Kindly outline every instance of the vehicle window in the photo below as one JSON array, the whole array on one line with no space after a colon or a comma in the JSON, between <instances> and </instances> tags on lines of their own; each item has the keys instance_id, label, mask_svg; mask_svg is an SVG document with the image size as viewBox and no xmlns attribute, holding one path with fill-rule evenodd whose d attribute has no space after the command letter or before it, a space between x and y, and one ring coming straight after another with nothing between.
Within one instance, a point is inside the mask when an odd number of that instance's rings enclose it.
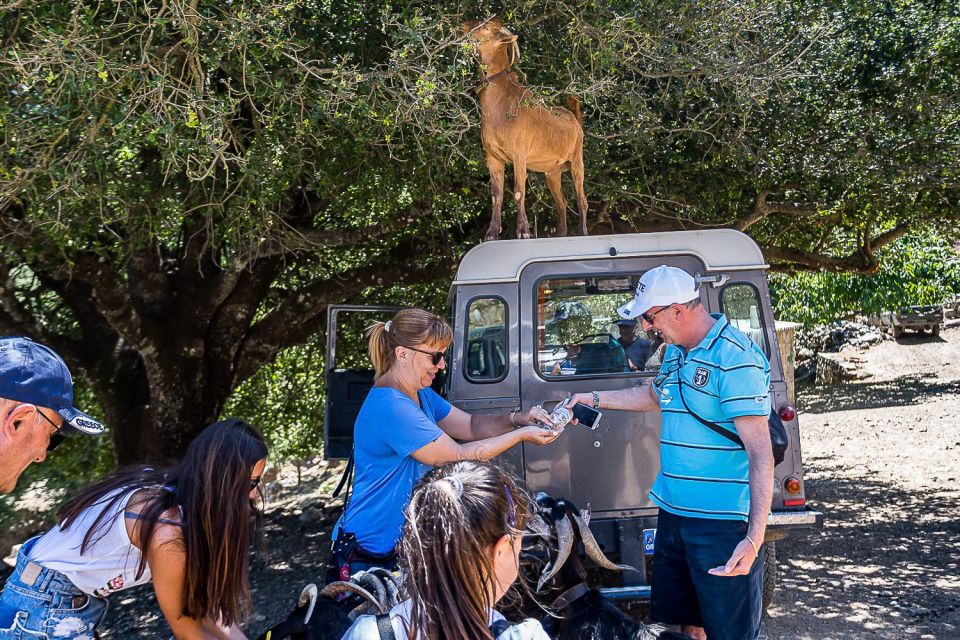
<instances>
[{"instance_id":1,"label":"vehicle window","mask_svg":"<svg viewBox=\"0 0 960 640\"><path fill-rule=\"evenodd\" d=\"M463 372L467 379L473 382L496 382L505 378L508 361L508 352L506 340L506 303L500 298L476 298L469 303L467 311L467 329L466 362Z\"/></svg>"},{"instance_id":2,"label":"vehicle window","mask_svg":"<svg viewBox=\"0 0 960 640\"><path fill-rule=\"evenodd\" d=\"M537 316L538 336L537 369L546 379L570 376L589 377L625 374L658 370L662 353L659 339L643 331L640 322L619 324L618 308L633 298L637 280L642 274L626 276L545 279L537 287Z\"/></svg>"},{"instance_id":3,"label":"vehicle window","mask_svg":"<svg viewBox=\"0 0 960 640\"><path fill-rule=\"evenodd\" d=\"M758 290L752 285L743 283L725 286L721 296L721 308L732 325L741 331L763 350L765 354L769 355L765 333L763 329L763 320Z\"/></svg>"}]
</instances>

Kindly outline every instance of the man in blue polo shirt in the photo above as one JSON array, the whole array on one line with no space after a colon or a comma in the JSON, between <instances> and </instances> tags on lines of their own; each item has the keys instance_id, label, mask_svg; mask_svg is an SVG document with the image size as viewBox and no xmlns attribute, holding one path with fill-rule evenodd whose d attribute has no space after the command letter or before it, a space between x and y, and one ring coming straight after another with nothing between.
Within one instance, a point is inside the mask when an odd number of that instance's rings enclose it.
<instances>
[{"instance_id":1,"label":"man in blue polo shirt","mask_svg":"<svg viewBox=\"0 0 960 640\"><path fill-rule=\"evenodd\" d=\"M759 637L762 602L762 546L772 498L774 465L768 428L770 372L768 360L750 339L731 325L722 314L710 314L701 304L697 285L691 275L676 267L661 266L647 272L640 278L635 299L618 310L622 317L643 319L643 329L657 331L668 346L658 375L641 385L621 390L578 394L570 400L603 409L661 411L661 469L649 496L660 508L654 559L655 572L650 613L655 621L680 625L685 633L699 640L755 640ZM742 448L701 423L695 415L735 432L743 442Z\"/></svg>"}]
</instances>

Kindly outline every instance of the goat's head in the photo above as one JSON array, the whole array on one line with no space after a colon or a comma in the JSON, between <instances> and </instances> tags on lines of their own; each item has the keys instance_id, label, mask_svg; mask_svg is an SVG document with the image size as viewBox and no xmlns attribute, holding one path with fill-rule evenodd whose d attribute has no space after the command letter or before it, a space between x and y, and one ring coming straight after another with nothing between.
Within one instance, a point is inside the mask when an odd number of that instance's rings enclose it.
<instances>
[{"instance_id":1,"label":"goat's head","mask_svg":"<svg viewBox=\"0 0 960 640\"><path fill-rule=\"evenodd\" d=\"M568 588L586 579L586 572L576 550L578 543L582 542L586 556L600 567L614 571L637 571L633 566L613 564L604 554L589 527L590 514L589 510L580 510L571 502L565 499L557 500L542 492L536 496L537 511L531 519L528 528L534 537L542 538L551 548L547 565L543 568L537 581L538 592L568 564L566 571L569 578L563 581L572 583L557 586Z\"/></svg>"},{"instance_id":2,"label":"goat's head","mask_svg":"<svg viewBox=\"0 0 960 640\"><path fill-rule=\"evenodd\" d=\"M473 41L482 63L489 66L497 61L498 56L505 56L506 68L512 67L520 60L520 51L517 42L517 36L507 29L499 19L494 18L483 22L476 20L465 22L460 26L463 34Z\"/></svg>"},{"instance_id":3,"label":"goat's head","mask_svg":"<svg viewBox=\"0 0 960 640\"><path fill-rule=\"evenodd\" d=\"M333 582L319 591L313 583L304 588L292 613L283 621L261 636L259 640L279 640L285 638L296 640L316 640L339 639L356 618L362 614L385 614L402 599L401 588L396 576L384 569L376 568L365 572L358 572L348 581Z\"/></svg>"}]
</instances>

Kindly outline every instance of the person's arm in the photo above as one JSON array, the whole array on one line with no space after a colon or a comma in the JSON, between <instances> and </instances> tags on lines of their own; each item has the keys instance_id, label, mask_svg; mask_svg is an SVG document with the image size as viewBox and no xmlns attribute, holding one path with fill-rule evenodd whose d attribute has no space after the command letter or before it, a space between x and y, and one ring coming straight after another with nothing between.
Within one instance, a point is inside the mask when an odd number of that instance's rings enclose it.
<instances>
[{"instance_id":1,"label":"person's arm","mask_svg":"<svg viewBox=\"0 0 960 640\"><path fill-rule=\"evenodd\" d=\"M535 426L525 426L493 437L460 444L444 432L437 439L418 449L411 454L417 461L434 466L449 462L464 460L489 460L521 442L529 442L539 445L543 445L553 441L562 433L562 428L556 431Z\"/></svg>"},{"instance_id":2,"label":"person's arm","mask_svg":"<svg viewBox=\"0 0 960 640\"><path fill-rule=\"evenodd\" d=\"M598 392L600 403L599 410L607 410L653 411L660 409L659 400L652 386L652 377L640 385L618 390L610 390ZM594 403L593 393L579 393L572 395L567 405L568 409L578 402L593 407Z\"/></svg>"},{"instance_id":3,"label":"person's arm","mask_svg":"<svg viewBox=\"0 0 960 640\"><path fill-rule=\"evenodd\" d=\"M159 606L175 637L179 640L247 640L245 635L238 626L225 627L212 620L200 620L182 615L181 603L186 573L186 554L183 546L181 529L174 525L159 524L147 549L147 561L151 571L153 584Z\"/></svg>"},{"instance_id":4,"label":"person's arm","mask_svg":"<svg viewBox=\"0 0 960 640\"><path fill-rule=\"evenodd\" d=\"M726 564L709 570L712 575L725 576L735 576L747 574L756 558L760 547L763 543L767 521L772 501L774 464L767 416L741 416L733 419L738 434L743 442L749 461L750 508L747 537L737 545Z\"/></svg>"},{"instance_id":5,"label":"person's arm","mask_svg":"<svg viewBox=\"0 0 960 640\"><path fill-rule=\"evenodd\" d=\"M488 439L514 430L519 426L540 424L549 425L549 414L541 407L535 406L525 412L495 415L471 415L455 407L451 406L449 414L436 424L449 436L460 441L472 441Z\"/></svg>"}]
</instances>

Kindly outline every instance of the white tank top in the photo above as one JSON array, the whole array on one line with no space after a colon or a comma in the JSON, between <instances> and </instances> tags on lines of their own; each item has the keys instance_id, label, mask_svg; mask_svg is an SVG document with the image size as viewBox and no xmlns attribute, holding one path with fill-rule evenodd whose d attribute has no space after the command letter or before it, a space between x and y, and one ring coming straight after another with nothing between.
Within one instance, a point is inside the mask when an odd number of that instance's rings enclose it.
<instances>
[{"instance_id":1,"label":"white tank top","mask_svg":"<svg viewBox=\"0 0 960 640\"><path fill-rule=\"evenodd\" d=\"M66 575L75 586L86 594L103 597L118 591L149 582L152 576L148 565L138 580L135 576L141 556L140 550L130 541L123 514L130 498L136 491L132 491L111 508L85 552L81 554L80 549L85 535L104 508L115 495L129 488L121 488L108 494L96 503L82 512L65 532L58 524L42 536L30 550L29 559L38 564Z\"/></svg>"}]
</instances>

